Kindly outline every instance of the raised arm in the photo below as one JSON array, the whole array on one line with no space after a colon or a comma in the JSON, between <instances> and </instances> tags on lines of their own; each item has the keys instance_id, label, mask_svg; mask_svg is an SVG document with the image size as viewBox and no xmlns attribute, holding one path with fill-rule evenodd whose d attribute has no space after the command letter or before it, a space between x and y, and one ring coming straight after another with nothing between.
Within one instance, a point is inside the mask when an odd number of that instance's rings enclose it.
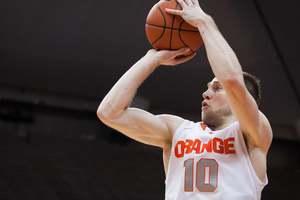
<instances>
[{"instance_id":1,"label":"raised arm","mask_svg":"<svg viewBox=\"0 0 300 200\"><path fill-rule=\"evenodd\" d=\"M272 136L272 132L268 121L264 115L258 110L258 107L255 101L246 89L243 78L243 74L241 66L234 52L231 48L218 29L213 19L202 10L199 4L198 0L177 0L183 9L182 11L168 10L167 11L173 14L180 15L190 24L198 28L204 42L208 58L213 72L225 91L230 104L240 124L242 132L243 132L247 140L247 144L251 146L260 148L265 153L267 152L271 142Z\"/></svg>"},{"instance_id":2,"label":"raised arm","mask_svg":"<svg viewBox=\"0 0 300 200\"><path fill-rule=\"evenodd\" d=\"M129 105L137 90L140 85L159 65L176 65L180 63L185 62L193 57L194 55L187 57L176 57L189 51L188 47L177 51L161 51L151 50L141 59L136 63L122 76L105 97L99 106L97 113L100 120L107 125L117 130L131 138L146 144L157 146L164 148L165 145L171 143L172 139L172 133L183 120L179 117L167 115L162 115L156 116L143 110L135 108L129 108Z\"/></svg>"}]
</instances>

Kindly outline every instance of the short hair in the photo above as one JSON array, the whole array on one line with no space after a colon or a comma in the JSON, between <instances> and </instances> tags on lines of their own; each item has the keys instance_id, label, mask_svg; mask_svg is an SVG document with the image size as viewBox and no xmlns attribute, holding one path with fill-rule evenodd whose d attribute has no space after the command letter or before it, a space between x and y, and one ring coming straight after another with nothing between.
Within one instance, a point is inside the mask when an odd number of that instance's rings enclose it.
<instances>
[{"instance_id":1,"label":"short hair","mask_svg":"<svg viewBox=\"0 0 300 200\"><path fill-rule=\"evenodd\" d=\"M243 72L244 82L246 87L248 91L252 96L255 100L258 106L260 104L261 96L261 91L260 80L256 77L246 72Z\"/></svg>"}]
</instances>

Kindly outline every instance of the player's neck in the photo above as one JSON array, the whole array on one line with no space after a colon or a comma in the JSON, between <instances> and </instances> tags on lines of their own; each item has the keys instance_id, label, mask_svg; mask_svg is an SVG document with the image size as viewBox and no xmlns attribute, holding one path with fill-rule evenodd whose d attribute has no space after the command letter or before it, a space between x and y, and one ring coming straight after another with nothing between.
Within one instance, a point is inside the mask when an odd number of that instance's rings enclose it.
<instances>
[{"instance_id":1,"label":"player's neck","mask_svg":"<svg viewBox=\"0 0 300 200\"><path fill-rule=\"evenodd\" d=\"M229 117L226 117L228 118L222 120L222 122L217 125L207 125L212 131L216 131L224 129L232 124L237 121L237 118L233 115Z\"/></svg>"}]
</instances>

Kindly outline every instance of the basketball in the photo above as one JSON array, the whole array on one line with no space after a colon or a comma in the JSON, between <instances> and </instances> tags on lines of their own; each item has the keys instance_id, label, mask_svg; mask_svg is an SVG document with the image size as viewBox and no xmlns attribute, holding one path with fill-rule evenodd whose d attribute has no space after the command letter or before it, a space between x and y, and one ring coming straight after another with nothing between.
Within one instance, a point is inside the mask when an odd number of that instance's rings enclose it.
<instances>
[{"instance_id":1,"label":"basketball","mask_svg":"<svg viewBox=\"0 0 300 200\"><path fill-rule=\"evenodd\" d=\"M197 28L192 26L183 20L181 16L171 14L166 12L165 9L167 8L175 10L182 10L181 6L180 6L176 0L166 0L158 2L154 5L148 14L146 21L145 29L147 38L150 43L154 49L161 50L176 50L185 47L189 47L191 50L184 55L186 56L191 54L197 50L203 43L201 36Z\"/></svg>"}]
</instances>

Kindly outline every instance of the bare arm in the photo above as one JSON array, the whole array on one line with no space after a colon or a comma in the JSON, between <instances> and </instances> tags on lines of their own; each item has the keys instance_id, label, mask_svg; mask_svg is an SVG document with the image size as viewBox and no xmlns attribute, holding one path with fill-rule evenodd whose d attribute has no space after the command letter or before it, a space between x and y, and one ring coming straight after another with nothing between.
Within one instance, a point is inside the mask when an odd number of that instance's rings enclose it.
<instances>
[{"instance_id":1,"label":"bare arm","mask_svg":"<svg viewBox=\"0 0 300 200\"><path fill-rule=\"evenodd\" d=\"M198 0L177 0L183 9L182 11L168 10L167 11L173 14L180 15L190 24L198 28L204 42L210 64L213 72L224 89L225 91L231 106L240 124L242 131L247 139L247 144L261 149L265 153L267 152L271 142L272 136L272 132L268 121L264 115L259 111L255 101L248 92L244 84L242 69L240 64L234 52L228 44L218 29L212 18L203 11L200 6Z\"/></svg>"},{"instance_id":2,"label":"bare arm","mask_svg":"<svg viewBox=\"0 0 300 200\"><path fill-rule=\"evenodd\" d=\"M172 131L178 124L182 122L182 119L176 116L166 115L155 116L150 113L140 109L128 107L140 84L160 65L176 65L180 63L185 62L193 57L194 55L187 57L175 58L179 55L181 55L190 50L187 48L176 51L161 51L151 50L141 59L136 63L122 76L105 97L99 106L97 113L100 120L107 125L138 141L155 146L163 147L171 142L172 138Z\"/></svg>"}]
</instances>

